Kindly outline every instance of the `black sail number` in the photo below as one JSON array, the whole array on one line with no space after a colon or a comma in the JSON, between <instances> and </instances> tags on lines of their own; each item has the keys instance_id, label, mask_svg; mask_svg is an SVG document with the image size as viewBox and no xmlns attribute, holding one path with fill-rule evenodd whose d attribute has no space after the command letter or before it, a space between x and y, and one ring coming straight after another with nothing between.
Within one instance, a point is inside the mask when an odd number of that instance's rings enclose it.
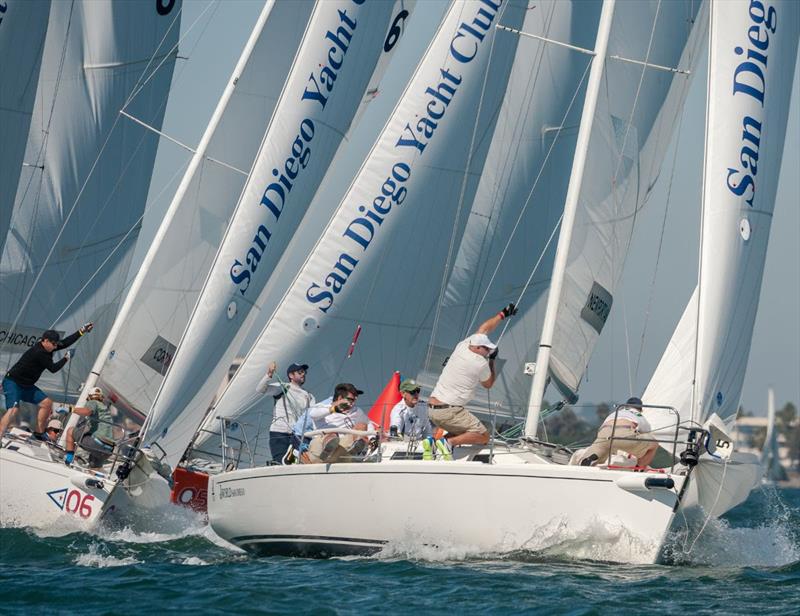
<instances>
[{"instance_id":1,"label":"black sail number","mask_svg":"<svg viewBox=\"0 0 800 616\"><path fill-rule=\"evenodd\" d=\"M174 7L176 0L155 0L157 13L163 16L167 15L171 12Z\"/></svg>"},{"instance_id":2,"label":"black sail number","mask_svg":"<svg viewBox=\"0 0 800 616\"><path fill-rule=\"evenodd\" d=\"M387 37L384 44L384 51L387 52L391 51L396 44L402 34L402 30L405 20L409 14L408 10L403 9L398 13L391 26Z\"/></svg>"}]
</instances>

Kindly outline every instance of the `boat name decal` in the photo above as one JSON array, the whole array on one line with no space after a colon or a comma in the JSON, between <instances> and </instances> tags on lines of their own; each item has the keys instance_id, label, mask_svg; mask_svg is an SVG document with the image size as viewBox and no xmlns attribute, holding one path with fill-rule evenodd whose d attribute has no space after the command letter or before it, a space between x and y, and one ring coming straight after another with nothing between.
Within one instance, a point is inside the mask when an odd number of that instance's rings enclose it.
<instances>
[{"instance_id":1,"label":"boat name decal","mask_svg":"<svg viewBox=\"0 0 800 616\"><path fill-rule=\"evenodd\" d=\"M251 280L272 236L268 220L279 221L287 198L301 173L308 165L312 151L310 147L315 135L315 124L311 117L304 117L299 123L296 133L283 163L272 169L272 174L276 179L267 185L258 205L267 209L267 221L259 225L255 232L250 246L243 260L235 259L229 270L230 277L242 295L246 294ZM328 30L324 38L330 42L325 61L313 63L317 70L311 73L298 101L319 110L324 110L336 83L337 76L343 65L357 27L357 21L341 8L338 12L340 24L335 31ZM350 0L356 5L363 4L365 0Z\"/></svg>"},{"instance_id":2,"label":"boat name decal","mask_svg":"<svg viewBox=\"0 0 800 616\"><path fill-rule=\"evenodd\" d=\"M762 113L766 91L766 73L770 35L775 35L778 24L778 14L775 8L757 0L751 0L748 9L750 19L753 25L749 26L746 36L749 45L734 47L733 52L738 56L744 56L734 69L732 97L741 94L759 103ZM742 120L742 143L737 166L727 168L726 186L731 192L740 197L744 195L746 203L752 207L756 190L755 177L757 173L758 156L762 129L761 114L757 118L745 114Z\"/></svg>"},{"instance_id":3,"label":"boat name decal","mask_svg":"<svg viewBox=\"0 0 800 616\"><path fill-rule=\"evenodd\" d=\"M231 498L243 496L245 495L245 489L240 487L241 488L236 488L220 487L220 499L227 498Z\"/></svg>"},{"instance_id":4,"label":"boat name decal","mask_svg":"<svg viewBox=\"0 0 800 616\"><path fill-rule=\"evenodd\" d=\"M439 68L440 79L436 85L426 87L422 103L423 107L411 109L415 119L405 124L394 146L396 160L387 165L387 171L381 184L375 191L371 203L352 206L354 215L341 235L351 241L351 251L342 252L322 281L310 284L306 290L306 300L325 314L333 307L336 295L342 291L349 277L353 274L361 256L367 251L380 227L396 206L400 206L406 198L407 190L405 183L411 178L413 161L422 156L433 138L462 82L463 76L451 68ZM462 21L451 40L447 60L454 59L457 65L467 65L476 58L481 45L490 31L502 0L481 0L474 18L470 21Z\"/></svg>"}]
</instances>

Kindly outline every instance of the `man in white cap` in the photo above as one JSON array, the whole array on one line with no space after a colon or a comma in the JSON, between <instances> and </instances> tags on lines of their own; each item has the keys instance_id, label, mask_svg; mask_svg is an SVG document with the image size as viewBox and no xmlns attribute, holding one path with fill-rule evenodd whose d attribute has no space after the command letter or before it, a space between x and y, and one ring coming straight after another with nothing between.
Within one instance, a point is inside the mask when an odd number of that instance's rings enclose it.
<instances>
[{"instance_id":1,"label":"man in white cap","mask_svg":"<svg viewBox=\"0 0 800 616\"><path fill-rule=\"evenodd\" d=\"M109 405L105 403L102 388L95 387L90 390L84 407L73 407L73 412L82 417L76 426L67 429L66 438L66 451L64 461L66 465L71 465L74 459L76 442L84 449L90 453L90 467L100 467L110 455L114 449L113 420Z\"/></svg>"},{"instance_id":2,"label":"man in white cap","mask_svg":"<svg viewBox=\"0 0 800 616\"><path fill-rule=\"evenodd\" d=\"M298 418L304 414L307 409L315 404L315 397L303 388L309 366L303 363L291 363L287 369L287 384L273 377L277 366L273 361L269 366L266 374L256 387L257 392L266 395L272 396L274 400L273 416L269 431L269 444L273 462L280 463L286 454L291 444L292 429Z\"/></svg>"},{"instance_id":3,"label":"man in white cap","mask_svg":"<svg viewBox=\"0 0 800 616\"><path fill-rule=\"evenodd\" d=\"M458 344L448 360L429 399L429 418L434 425L447 431L447 442L449 446L472 444L485 445L489 440L488 430L477 418L463 407L474 397L478 384L488 389L492 387L496 379L494 363L497 353L497 347L488 336L503 320L517 313L515 305L511 303L481 325L476 332ZM450 459L448 452L444 452L444 459ZM436 445L441 447L441 442Z\"/></svg>"}]
</instances>

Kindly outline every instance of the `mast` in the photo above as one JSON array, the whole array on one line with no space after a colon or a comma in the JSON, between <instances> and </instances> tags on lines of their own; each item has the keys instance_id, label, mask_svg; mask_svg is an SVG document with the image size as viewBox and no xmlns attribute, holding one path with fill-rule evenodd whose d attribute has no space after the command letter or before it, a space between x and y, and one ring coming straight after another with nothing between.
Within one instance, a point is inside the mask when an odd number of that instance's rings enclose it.
<instances>
[{"instance_id":1,"label":"mast","mask_svg":"<svg viewBox=\"0 0 800 616\"><path fill-rule=\"evenodd\" d=\"M142 286L149 273L152 264L166 235L168 229L180 206L194 175L204 158L207 149L237 84L238 79L248 62L276 0L269 0L265 4L235 68L186 171L140 267L132 283L121 308L105 342L97 357L77 403L80 407L85 401L89 390L95 386L100 372L116 342L118 336L127 319Z\"/></svg>"},{"instance_id":2,"label":"mast","mask_svg":"<svg viewBox=\"0 0 800 616\"><path fill-rule=\"evenodd\" d=\"M587 90L580 123L576 146L576 151L568 187L560 233L557 248L544 322L537 355L536 368L529 398L525 432L526 436L535 437L549 370L550 355L558 310L569 251L590 137L604 69L610 31L614 12L615 0L604 0L600 18L592 63L587 84Z\"/></svg>"}]
</instances>

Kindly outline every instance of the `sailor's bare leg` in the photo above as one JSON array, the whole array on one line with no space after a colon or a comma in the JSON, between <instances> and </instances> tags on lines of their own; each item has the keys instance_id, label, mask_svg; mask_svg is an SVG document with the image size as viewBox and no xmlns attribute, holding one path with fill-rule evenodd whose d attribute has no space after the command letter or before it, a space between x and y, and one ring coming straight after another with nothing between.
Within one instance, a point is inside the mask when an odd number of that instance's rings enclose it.
<instances>
[{"instance_id":1,"label":"sailor's bare leg","mask_svg":"<svg viewBox=\"0 0 800 616\"><path fill-rule=\"evenodd\" d=\"M657 447L654 447L648 451L645 455L638 459L638 465L642 467L646 467L650 465L657 452Z\"/></svg>"},{"instance_id":2,"label":"sailor's bare leg","mask_svg":"<svg viewBox=\"0 0 800 616\"><path fill-rule=\"evenodd\" d=\"M37 432L42 433L44 432L49 417L52 413L52 401L50 398L46 398L40 403L37 418Z\"/></svg>"},{"instance_id":3,"label":"sailor's bare leg","mask_svg":"<svg viewBox=\"0 0 800 616\"><path fill-rule=\"evenodd\" d=\"M486 445L489 441L489 436L488 432L465 432L459 435L447 437L448 441L452 446L473 444L480 445Z\"/></svg>"},{"instance_id":4,"label":"sailor's bare leg","mask_svg":"<svg viewBox=\"0 0 800 616\"><path fill-rule=\"evenodd\" d=\"M66 436L66 452L75 452L74 429L75 428L71 427L67 429Z\"/></svg>"},{"instance_id":5,"label":"sailor's bare leg","mask_svg":"<svg viewBox=\"0 0 800 616\"><path fill-rule=\"evenodd\" d=\"M18 406L14 406L6 411L0 419L0 435L4 434L8 428L8 426L11 421L16 415L18 410Z\"/></svg>"}]
</instances>

